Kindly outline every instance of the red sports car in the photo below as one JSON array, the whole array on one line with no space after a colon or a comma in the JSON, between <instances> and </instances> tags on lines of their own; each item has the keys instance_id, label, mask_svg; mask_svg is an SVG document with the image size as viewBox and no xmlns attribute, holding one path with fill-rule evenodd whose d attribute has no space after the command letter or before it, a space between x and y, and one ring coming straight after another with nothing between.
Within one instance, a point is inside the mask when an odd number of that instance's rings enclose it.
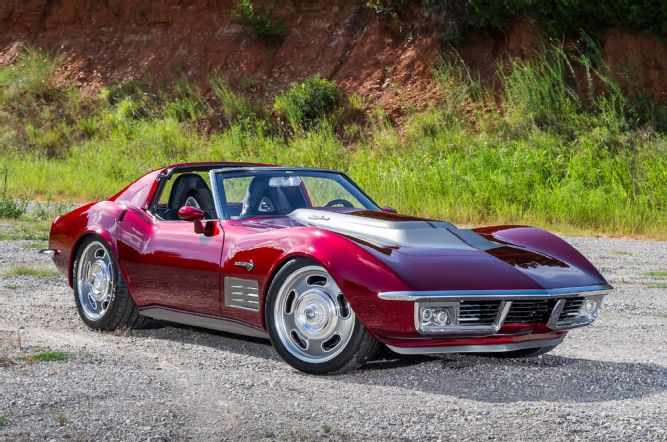
<instances>
[{"instance_id":1,"label":"red sports car","mask_svg":"<svg viewBox=\"0 0 667 442\"><path fill-rule=\"evenodd\" d=\"M308 373L343 372L365 363L382 344L398 354L422 354L472 352L511 357L542 355L562 342L569 329L593 323L599 313L601 301L611 288L588 260L560 238L537 228L514 226L461 229L447 222L401 215L380 207L344 174L333 170L281 167L241 163L192 163L171 166L148 173L108 200L89 204L56 219L51 229L48 252L73 288L76 304L82 320L93 329L110 330L119 327L145 327L160 320L270 339L280 356L293 367Z\"/></svg>"}]
</instances>

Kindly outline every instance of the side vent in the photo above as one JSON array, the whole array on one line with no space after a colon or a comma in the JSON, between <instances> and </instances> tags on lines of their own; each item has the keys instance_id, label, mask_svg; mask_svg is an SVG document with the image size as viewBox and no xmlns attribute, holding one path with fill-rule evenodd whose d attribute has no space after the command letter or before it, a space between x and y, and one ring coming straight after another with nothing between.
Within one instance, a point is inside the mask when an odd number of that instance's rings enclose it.
<instances>
[{"instance_id":1,"label":"side vent","mask_svg":"<svg viewBox=\"0 0 667 442\"><path fill-rule=\"evenodd\" d=\"M258 282L253 280L230 277L224 277L224 303L226 307L232 307L255 311L259 311Z\"/></svg>"}]
</instances>

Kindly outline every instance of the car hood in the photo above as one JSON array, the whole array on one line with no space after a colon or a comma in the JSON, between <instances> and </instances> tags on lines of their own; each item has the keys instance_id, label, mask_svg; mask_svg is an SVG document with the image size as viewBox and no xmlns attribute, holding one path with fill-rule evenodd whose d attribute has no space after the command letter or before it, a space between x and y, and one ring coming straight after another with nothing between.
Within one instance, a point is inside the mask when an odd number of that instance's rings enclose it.
<instances>
[{"instance_id":1,"label":"car hood","mask_svg":"<svg viewBox=\"0 0 667 442\"><path fill-rule=\"evenodd\" d=\"M297 209L289 217L300 224L323 229L337 233L355 242L393 269L407 283L416 290L486 290L547 289L598 285L607 283L591 266L576 266L573 261L581 262L582 256L568 245L570 255L579 259L569 259L561 254L557 257L545 252L514 244L492 240L470 229L460 229L449 223L389 213L366 210L335 211L312 209Z\"/></svg>"}]
</instances>

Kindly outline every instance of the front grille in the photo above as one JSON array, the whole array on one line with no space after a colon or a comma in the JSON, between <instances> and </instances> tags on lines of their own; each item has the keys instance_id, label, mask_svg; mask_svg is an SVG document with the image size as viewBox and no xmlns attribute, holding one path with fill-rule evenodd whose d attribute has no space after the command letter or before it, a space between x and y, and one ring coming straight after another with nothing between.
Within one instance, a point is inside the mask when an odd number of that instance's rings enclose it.
<instances>
[{"instance_id":1,"label":"front grille","mask_svg":"<svg viewBox=\"0 0 667 442\"><path fill-rule=\"evenodd\" d=\"M492 325L495 321L500 307L501 301L462 301L459 306L459 315L458 320L460 326Z\"/></svg>"},{"instance_id":2,"label":"front grille","mask_svg":"<svg viewBox=\"0 0 667 442\"><path fill-rule=\"evenodd\" d=\"M565 300L565 304L561 313L558 319L558 324L567 324L574 321L577 317L582 304L584 299L583 297L577 297Z\"/></svg>"},{"instance_id":3,"label":"front grille","mask_svg":"<svg viewBox=\"0 0 667 442\"><path fill-rule=\"evenodd\" d=\"M506 324L524 324L545 323L548 321L557 300L549 299L542 300L513 300L505 321Z\"/></svg>"}]
</instances>

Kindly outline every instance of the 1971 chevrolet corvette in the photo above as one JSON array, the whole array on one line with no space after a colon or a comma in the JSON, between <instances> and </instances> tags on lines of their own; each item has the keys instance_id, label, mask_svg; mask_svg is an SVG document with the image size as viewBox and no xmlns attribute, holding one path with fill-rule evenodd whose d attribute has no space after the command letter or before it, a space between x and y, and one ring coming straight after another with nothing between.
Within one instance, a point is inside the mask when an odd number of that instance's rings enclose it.
<instances>
[{"instance_id":1,"label":"1971 chevrolet corvette","mask_svg":"<svg viewBox=\"0 0 667 442\"><path fill-rule=\"evenodd\" d=\"M268 337L282 358L296 369L311 373L343 372L367 362L382 343L398 354L419 354L471 352L506 357L527 357L546 353L562 342L569 329L590 324L598 317L601 301L611 287L589 261L560 238L537 228L512 226L460 229L450 223L396 214L392 209L382 209L345 175L331 170L280 167L241 163L189 163L170 166L147 174L105 201L89 204L57 218L52 226L47 250L74 290L75 301L82 320L93 329L110 330L119 327L148 327L157 319L256 337Z\"/></svg>"}]
</instances>

